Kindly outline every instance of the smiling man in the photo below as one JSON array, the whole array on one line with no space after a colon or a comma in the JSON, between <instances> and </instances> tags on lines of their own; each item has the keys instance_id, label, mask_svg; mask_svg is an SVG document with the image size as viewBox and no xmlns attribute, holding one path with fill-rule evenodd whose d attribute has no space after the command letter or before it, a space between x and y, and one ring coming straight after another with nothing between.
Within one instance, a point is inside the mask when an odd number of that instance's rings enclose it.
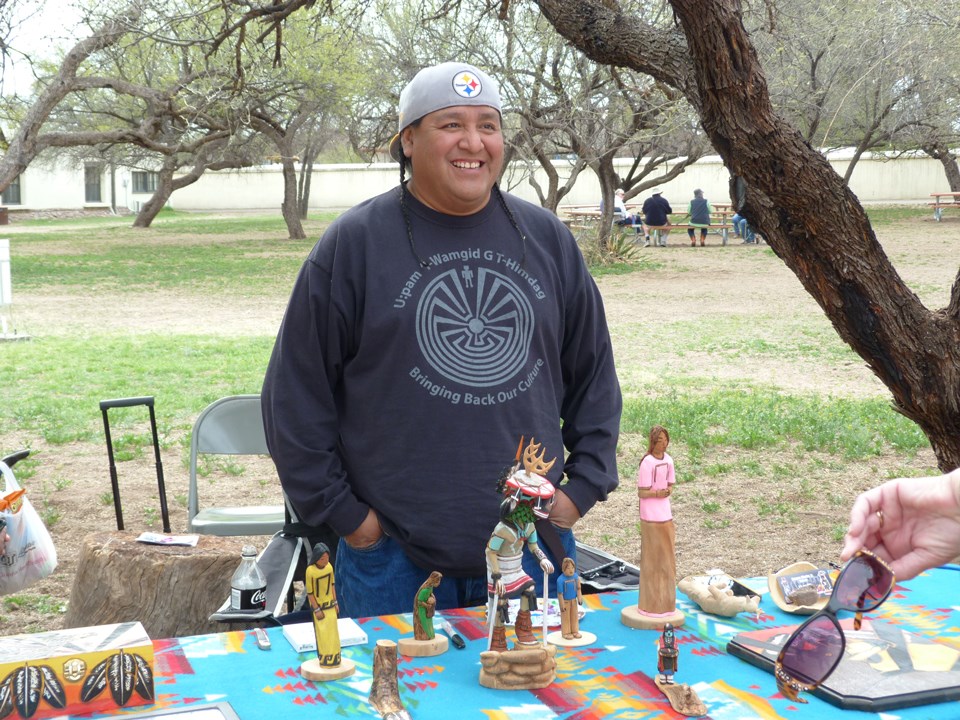
<instances>
[{"instance_id":1,"label":"smiling man","mask_svg":"<svg viewBox=\"0 0 960 720\"><path fill-rule=\"evenodd\" d=\"M406 611L430 571L441 571L445 580L434 592L438 609L484 604L488 598L484 547L499 518L498 479L522 436L535 437L550 454L566 454L565 464L554 466L549 479L558 488L549 519L536 528L555 568L564 556L575 557L574 523L617 485L616 450L622 402L601 298L572 236L554 214L501 191L497 184L503 165L502 105L496 82L480 69L464 63L446 63L422 69L401 92L398 133L389 149L400 165L400 186L353 208L332 223L304 263L289 302L264 381L262 398L267 441L285 492L304 522L327 525L341 536L335 557L340 612L353 618ZM530 556L528 574L543 582L538 561Z\"/></svg>"}]
</instances>

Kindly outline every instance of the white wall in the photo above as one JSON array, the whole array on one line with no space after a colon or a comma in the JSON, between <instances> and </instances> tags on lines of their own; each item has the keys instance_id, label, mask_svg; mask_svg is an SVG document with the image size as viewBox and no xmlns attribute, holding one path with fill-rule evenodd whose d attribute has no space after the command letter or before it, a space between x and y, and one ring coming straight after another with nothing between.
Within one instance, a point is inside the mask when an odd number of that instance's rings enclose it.
<instances>
[{"instance_id":1,"label":"white wall","mask_svg":"<svg viewBox=\"0 0 960 720\"><path fill-rule=\"evenodd\" d=\"M205 174L197 183L173 194L171 204L174 208L186 210L245 208L259 209L278 208L282 201L282 179L279 166ZM937 161L924 157L887 160L881 156L862 159L857 165L850 186L862 202L916 202L928 200L931 192L949 190L942 167ZM397 185L399 178L398 166L392 162L368 165L335 165L315 166L309 205L315 209L348 207ZM701 188L707 197L717 202L729 202L729 174L716 155L702 159L676 179L663 185L665 197L679 204L692 197L694 189ZM580 174L573 192L564 199L564 204L590 204L599 202L599 185L594 174L590 171ZM533 202L537 201L535 193L523 177L507 175L504 188ZM829 158L837 172L843 174L849 161L849 153L836 153ZM630 159L617 161L625 174ZM558 160L557 167L563 173L565 164Z\"/></svg>"},{"instance_id":2,"label":"white wall","mask_svg":"<svg viewBox=\"0 0 960 720\"><path fill-rule=\"evenodd\" d=\"M173 194L169 205L180 210L248 209L259 210L277 209L281 206L283 186L280 165L230 171L208 172L197 182ZM921 156L890 160L869 156L859 162L852 177L851 188L862 202L926 202L931 192L949 190L940 162ZM343 209L397 185L399 178L398 166L393 162L368 165L317 165L313 174L310 206L314 209ZM11 211L23 210L101 208L110 206L110 177L106 168L101 178L101 203L85 204L83 164L54 168L39 164L29 167L21 178L21 206L10 205ZM708 199L718 202L729 202L728 173L716 155L702 159L676 179L662 185L665 197L679 206L692 197L694 188L702 189ZM589 171L580 174L573 192L564 199L564 204L590 204L599 202L599 186L593 173ZM116 206L136 210L138 203L149 199L149 194L134 194L129 169L118 168L116 175ZM507 175L503 187L533 202L538 202L535 194L518 167L516 173ZM849 162L849 153L840 152L830 155L830 162L841 175ZM623 174L631 160L624 159L618 162ZM557 161L558 170L563 174L566 163ZM650 193L645 192L637 196L638 201Z\"/></svg>"}]
</instances>

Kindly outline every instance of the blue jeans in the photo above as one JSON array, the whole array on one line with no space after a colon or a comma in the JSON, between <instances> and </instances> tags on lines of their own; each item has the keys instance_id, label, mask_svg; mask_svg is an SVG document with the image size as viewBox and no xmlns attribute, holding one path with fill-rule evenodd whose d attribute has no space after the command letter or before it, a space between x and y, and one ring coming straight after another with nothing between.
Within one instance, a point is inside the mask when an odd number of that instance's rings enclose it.
<instances>
[{"instance_id":1,"label":"blue jeans","mask_svg":"<svg viewBox=\"0 0 960 720\"><path fill-rule=\"evenodd\" d=\"M431 573L411 563L396 541L384 535L371 547L360 549L352 548L341 539L338 545L335 563L335 577L339 616L357 618L412 612L416 592ZM445 577L434 591L437 610L485 605L488 599L486 575L460 578ZM529 550L524 548L523 567L536 584L538 596L543 597L543 571ZM576 541L572 530L557 529L567 557L576 560ZM554 558L543 542L539 544L555 567L549 583L550 596L556 597L556 578L560 571L560 559Z\"/></svg>"}]
</instances>

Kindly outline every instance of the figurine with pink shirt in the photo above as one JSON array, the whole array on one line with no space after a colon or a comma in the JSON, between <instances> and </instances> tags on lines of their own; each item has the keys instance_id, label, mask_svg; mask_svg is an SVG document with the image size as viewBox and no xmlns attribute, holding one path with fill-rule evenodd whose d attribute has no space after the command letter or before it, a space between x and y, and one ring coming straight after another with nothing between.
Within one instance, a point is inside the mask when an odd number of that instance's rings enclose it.
<instances>
[{"instance_id":1,"label":"figurine with pink shirt","mask_svg":"<svg viewBox=\"0 0 960 720\"><path fill-rule=\"evenodd\" d=\"M629 627L641 629L662 629L668 623L675 628L683 625L686 616L676 608L676 576L675 527L669 499L675 483L675 470L673 458L666 452L670 439L668 431L658 424L650 429L648 449L639 464L637 479L639 510L641 522L641 547L639 593L638 605L622 609L621 622Z\"/></svg>"}]
</instances>

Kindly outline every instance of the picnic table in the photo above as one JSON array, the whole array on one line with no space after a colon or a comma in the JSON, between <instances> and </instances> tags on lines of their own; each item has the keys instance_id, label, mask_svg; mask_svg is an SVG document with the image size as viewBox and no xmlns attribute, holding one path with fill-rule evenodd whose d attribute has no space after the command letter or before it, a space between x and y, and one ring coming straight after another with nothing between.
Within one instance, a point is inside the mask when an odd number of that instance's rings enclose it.
<instances>
[{"instance_id":1,"label":"picnic table","mask_svg":"<svg viewBox=\"0 0 960 720\"><path fill-rule=\"evenodd\" d=\"M596 204L590 205L573 205L559 206L558 213L561 218L568 227L579 229L589 229L598 222L602 216L602 212ZM632 212L638 207L634 204L626 204L627 210ZM614 214L614 220L618 219L618 215Z\"/></svg>"},{"instance_id":2,"label":"picnic table","mask_svg":"<svg viewBox=\"0 0 960 720\"><path fill-rule=\"evenodd\" d=\"M940 193L931 193L931 197L935 198L933 202L927 204L934 208L934 219L939 222L941 220L943 208L960 208L960 192L942 192Z\"/></svg>"}]
</instances>

